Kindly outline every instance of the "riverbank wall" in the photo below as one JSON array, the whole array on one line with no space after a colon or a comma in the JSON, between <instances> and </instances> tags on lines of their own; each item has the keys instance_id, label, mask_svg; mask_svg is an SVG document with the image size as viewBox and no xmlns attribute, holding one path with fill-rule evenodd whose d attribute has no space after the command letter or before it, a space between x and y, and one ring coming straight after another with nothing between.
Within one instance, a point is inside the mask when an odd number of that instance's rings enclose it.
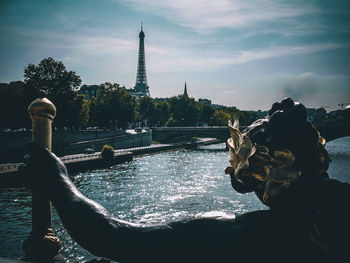
<instances>
[{"instance_id":1,"label":"riverbank wall","mask_svg":"<svg viewBox=\"0 0 350 263\"><path fill-rule=\"evenodd\" d=\"M150 146L152 143L152 132L143 130L142 132L136 132L130 131L120 135L106 137L94 139L85 140L81 140L76 142L72 142L68 144L62 144L54 145L53 150L58 156L77 154L84 152L86 148L90 148L97 152L100 151L105 144L111 145L115 149L127 149L137 147L141 147Z\"/></svg>"},{"instance_id":2,"label":"riverbank wall","mask_svg":"<svg viewBox=\"0 0 350 263\"><path fill-rule=\"evenodd\" d=\"M189 149L205 145L215 144L221 141L217 139L203 139L196 141L175 143L171 144L158 144L142 147L137 147L119 150L115 150L114 160L107 162L103 159L100 152L98 152L91 154L80 154L68 155L60 157L66 166L69 174L90 170L109 167L113 165L125 162L132 161L134 157L167 151L182 149ZM18 171L18 169L23 163L8 163L0 165L0 188L7 187L17 187L22 186L23 179L20 177L22 176Z\"/></svg>"},{"instance_id":3,"label":"riverbank wall","mask_svg":"<svg viewBox=\"0 0 350 263\"><path fill-rule=\"evenodd\" d=\"M52 149L56 154L57 156L61 156L82 153L84 152L86 148L90 148L97 152L100 151L104 144L109 144L115 149L123 149L135 147L148 146L152 144L152 132L144 130L140 132L136 132L133 130L80 130L78 131L53 131L52 140ZM0 138L0 163L18 162L22 159L26 151L25 149L25 145L32 140L32 135L30 131L20 131L22 132L1 133Z\"/></svg>"}]
</instances>

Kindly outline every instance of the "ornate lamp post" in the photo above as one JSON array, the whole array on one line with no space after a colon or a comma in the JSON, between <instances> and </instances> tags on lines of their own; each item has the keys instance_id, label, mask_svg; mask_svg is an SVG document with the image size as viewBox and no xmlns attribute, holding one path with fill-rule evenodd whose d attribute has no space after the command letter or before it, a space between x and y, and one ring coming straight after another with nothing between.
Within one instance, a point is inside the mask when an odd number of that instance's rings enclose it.
<instances>
[{"instance_id":1,"label":"ornate lamp post","mask_svg":"<svg viewBox=\"0 0 350 263\"><path fill-rule=\"evenodd\" d=\"M51 203L46 196L42 195L33 190L32 197L32 230L30 235L23 245L23 249L29 259L33 259L39 262L44 262L58 254L58 252L61 247L61 242L55 235L51 227ZM56 109L52 102L46 98L46 92L42 90L40 93L40 98L35 100L29 105L28 110L30 116L32 120L32 140L47 148L51 151L52 131L52 121L56 114Z\"/></svg>"}]
</instances>

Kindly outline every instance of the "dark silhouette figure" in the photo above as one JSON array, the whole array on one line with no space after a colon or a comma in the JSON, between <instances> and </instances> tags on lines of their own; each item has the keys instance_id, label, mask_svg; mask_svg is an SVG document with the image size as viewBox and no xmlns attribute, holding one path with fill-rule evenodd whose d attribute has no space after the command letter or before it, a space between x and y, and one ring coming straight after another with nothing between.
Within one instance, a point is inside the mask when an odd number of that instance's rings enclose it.
<instances>
[{"instance_id":1,"label":"dark silhouette figure","mask_svg":"<svg viewBox=\"0 0 350 263\"><path fill-rule=\"evenodd\" d=\"M298 171L298 179L291 182L286 189L279 187L284 183L267 186L267 180L259 180L251 174L266 172L260 162L262 158L251 155L249 167L238 171L238 175L231 173L232 186L240 192L255 191L260 199L273 209L253 212L231 218L191 218L159 225L142 225L123 221L113 217L105 208L82 194L69 179L66 168L60 159L46 149L32 143L28 146L30 154L22 170L29 186L46 195L52 202L59 214L64 226L75 241L93 254L122 262L343 262L349 259L350 235L350 185L329 179L326 172L329 160L316 131L312 126L298 119L304 117L303 106L295 105L293 101L288 100L272 107L269 119L254 124L246 131L256 146L265 146L268 150L269 159L262 159L278 174L291 168L278 166L275 171L277 157L272 153L279 148L288 149L296 159L292 162L293 172Z\"/></svg>"}]
</instances>

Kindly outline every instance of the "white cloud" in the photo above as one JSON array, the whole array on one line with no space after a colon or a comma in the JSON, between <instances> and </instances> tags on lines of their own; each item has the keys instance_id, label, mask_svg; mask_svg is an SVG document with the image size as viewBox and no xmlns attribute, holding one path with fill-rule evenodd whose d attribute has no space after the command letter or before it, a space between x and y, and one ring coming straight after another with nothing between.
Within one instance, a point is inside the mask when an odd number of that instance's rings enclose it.
<instances>
[{"instance_id":1,"label":"white cloud","mask_svg":"<svg viewBox=\"0 0 350 263\"><path fill-rule=\"evenodd\" d=\"M244 63L255 60L265 59L283 56L290 55L295 55L299 54L312 53L327 50L338 49L344 46L340 44L330 43L324 43L322 44L311 45L295 46L273 46L268 48L251 50L247 51L241 51L237 56L232 59L232 64L239 64Z\"/></svg>"},{"instance_id":2,"label":"white cloud","mask_svg":"<svg viewBox=\"0 0 350 263\"><path fill-rule=\"evenodd\" d=\"M339 103L343 103L350 102L350 89L349 85L350 81L350 77L335 75L321 75L311 72L307 72L297 75L287 75L281 76L276 79L276 85L279 91L276 93L283 97L290 97L304 103L309 107L316 107L325 106L329 107L329 110L333 110L337 108Z\"/></svg>"},{"instance_id":3,"label":"white cloud","mask_svg":"<svg viewBox=\"0 0 350 263\"><path fill-rule=\"evenodd\" d=\"M55 49L75 49L79 51L104 53L120 53L134 51L138 49L138 43L131 40L109 36L109 34L103 34L104 32L98 35L63 33L51 30L43 29L30 29L22 27L7 27L7 30L15 31L20 36L25 37L23 42L20 44L35 47L41 47Z\"/></svg>"},{"instance_id":4,"label":"white cloud","mask_svg":"<svg viewBox=\"0 0 350 263\"><path fill-rule=\"evenodd\" d=\"M350 102L350 77L338 75L321 75L311 72L305 72L301 74L288 74L268 76L262 76L258 78L238 81L234 79L227 82L215 82L191 83L188 86L189 93L196 98L203 97L210 99L215 103L223 104L229 106L235 106L240 109L246 110L269 109L275 101L280 101L286 97L291 97L294 101L299 101L309 108L318 108L324 106L329 111L339 109L338 104Z\"/></svg>"},{"instance_id":5,"label":"white cloud","mask_svg":"<svg viewBox=\"0 0 350 263\"><path fill-rule=\"evenodd\" d=\"M77 35L73 41L77 49L81 50L85 50L86 52L99 53L108 53L112 54L128 52L133 52L137 51L138 45L133 41L114 37L102 36L95 36Z\"/></svg>"},{"instance_id":6,"label":"white cloud","mask_svg":"<svg viewBox=\"0 0 350 263\"><path fill-rule=\"evenodd\" d=\"M166 1L148 0L125 0L122 2L135 9L140 9L155 13L164 17L177 24L191 28L195 31L204 33L213 29L225 27L232 28L240 28L263 22L276 20L282 18L288 18L315 12L315 8L306 7L306 4L300 5L292 5L286 2L273 1L269 0L259 1L246 1L224 0L170 0Z\"/></svg>"},{"instance_id":7,"label":"white cloud","mask_svg":"<svg viewBox=\"0 0 350 263\"><path fill-rule=\"evenodd\" d=\"M215 68L228 65L242 64L257 60L275 58L275 57L286 56L310 53L341 48L343 47L342 45L333 43L326 43L322 44L297 46L274 46L266 48L235 52L236 53L214 51L212 53L208 50L205 57L196 57L192 55L188 55L182 54L181 49L162 48L150 47L146 50L151 58L150 63L152 71L157 72L164 72L188 70L196 71L204 69Z\"/></svg>"}]
</instances>

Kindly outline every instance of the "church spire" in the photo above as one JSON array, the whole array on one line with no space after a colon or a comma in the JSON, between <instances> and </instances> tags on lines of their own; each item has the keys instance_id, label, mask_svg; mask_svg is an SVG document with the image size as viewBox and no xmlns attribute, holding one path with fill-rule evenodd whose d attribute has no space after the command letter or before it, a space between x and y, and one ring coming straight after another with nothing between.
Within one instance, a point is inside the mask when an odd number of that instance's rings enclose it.
<instances>
[{"instance_id":1,"label":"church spire","mask_svg":"<svg viewBox=\"0 0 350 263\"><path fill-rule=\"evenodd\" d=\"M185 83L184 92L183 97L188 97L187 88L186 81Z\"/></svg>"}]
</instances>

